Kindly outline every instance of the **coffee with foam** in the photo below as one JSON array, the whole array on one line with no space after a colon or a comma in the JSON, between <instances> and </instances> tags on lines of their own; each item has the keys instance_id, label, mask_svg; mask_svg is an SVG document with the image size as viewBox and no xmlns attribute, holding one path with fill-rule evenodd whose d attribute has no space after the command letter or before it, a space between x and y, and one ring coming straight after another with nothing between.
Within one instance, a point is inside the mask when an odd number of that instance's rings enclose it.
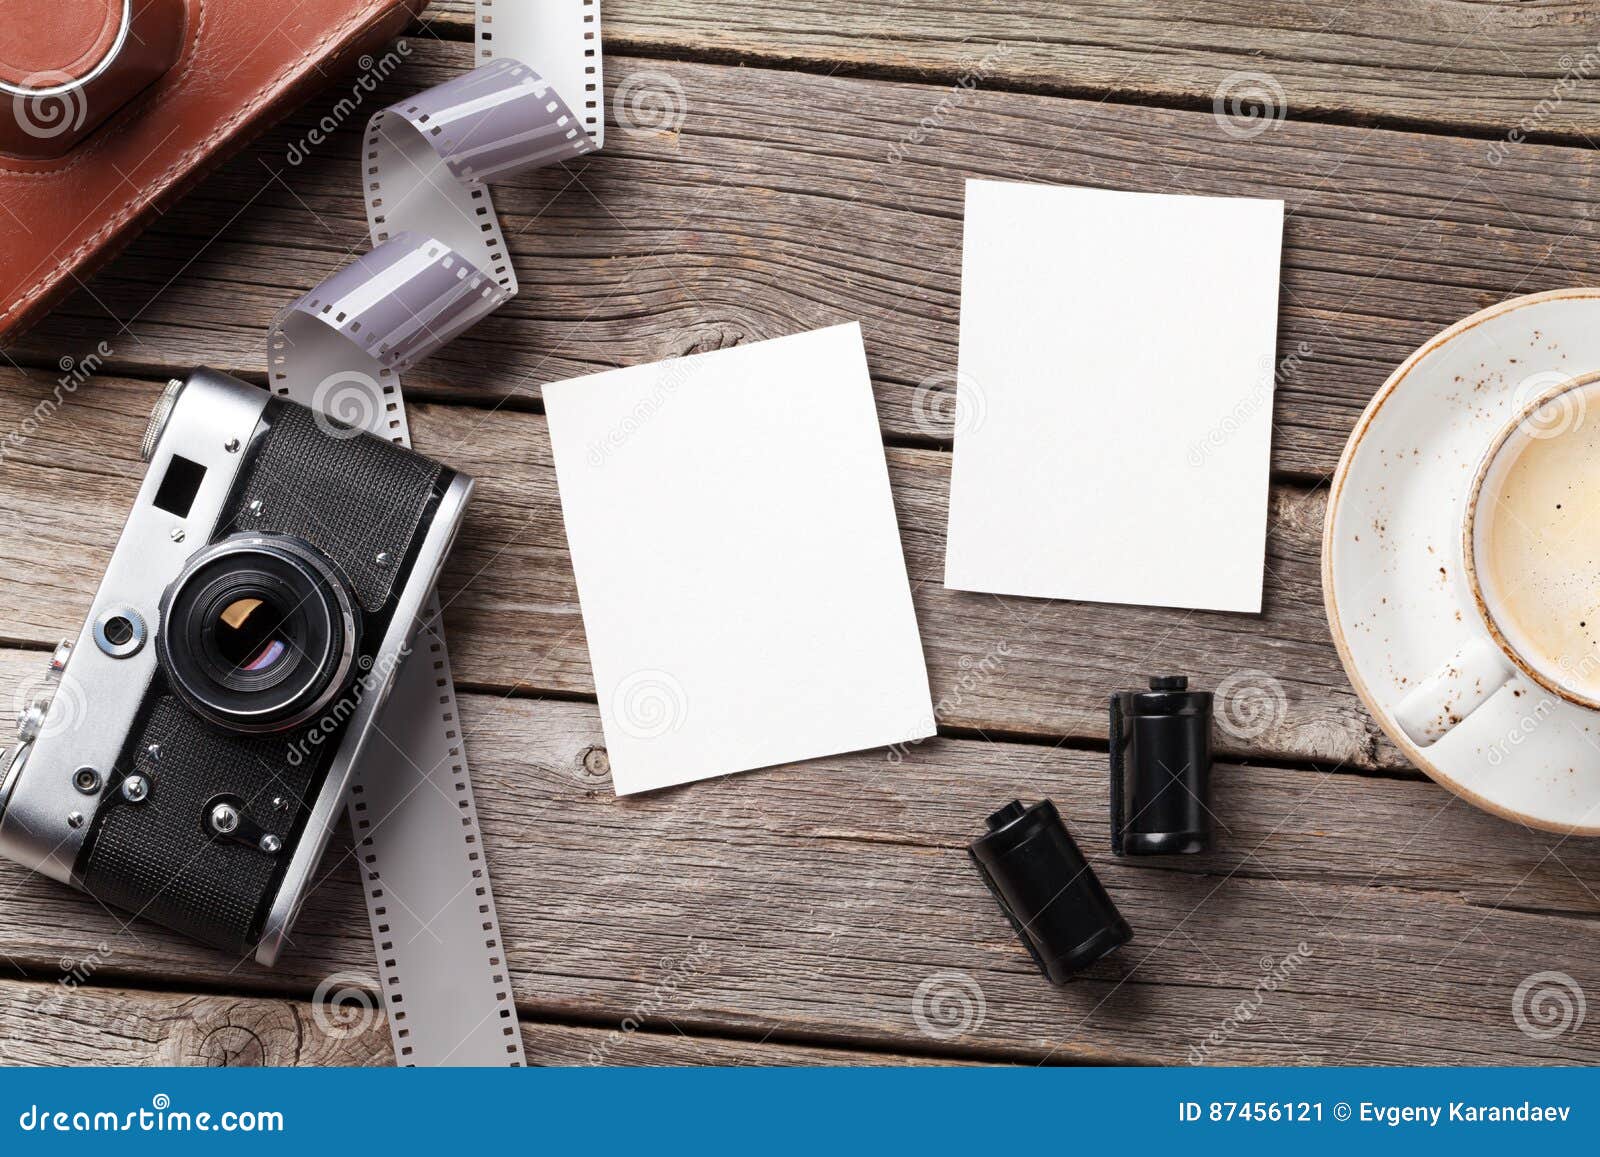
<instances>
[{"instance_id":1,"label":"coffee with foam","mask_svg":"<svg viewBox=\"0 0 1600 1157\"><path fill-rule=\"evenodd\" d=\"M1484 475L1474 522L1474 563L1491 616L1514 651L1546 678L1586 699L1600 702L1600 382L1558 394L1523 421L1509 437Z\"/></svg>"}]
</instances>

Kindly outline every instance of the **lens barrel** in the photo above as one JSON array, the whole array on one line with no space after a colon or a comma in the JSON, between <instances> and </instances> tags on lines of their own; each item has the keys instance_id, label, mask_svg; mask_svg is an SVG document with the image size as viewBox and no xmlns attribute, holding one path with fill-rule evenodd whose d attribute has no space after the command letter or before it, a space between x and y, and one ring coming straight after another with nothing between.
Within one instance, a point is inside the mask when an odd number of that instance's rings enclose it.
<instances>
[{"instance_id":1,"label":"lens barrel","mask_svg":"<svg viewBox=\"0 0 1600 1157\"><path fill-rule=\"evenodd\" d=\"M349 683L359 642L360 625L349 588L333 566L305 541L287 536L241 534L225 539L197 553L163 595L157 658L174 692L198 715L226 730L251 733L291 730L316 715Z\"/></svg>"}]
</instances>

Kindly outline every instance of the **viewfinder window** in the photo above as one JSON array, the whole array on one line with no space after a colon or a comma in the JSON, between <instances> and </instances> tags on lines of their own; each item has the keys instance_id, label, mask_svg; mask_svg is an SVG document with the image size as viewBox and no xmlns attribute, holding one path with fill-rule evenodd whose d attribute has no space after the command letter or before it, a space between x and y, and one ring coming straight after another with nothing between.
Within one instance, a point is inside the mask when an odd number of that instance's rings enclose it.
<instances>
[{"instance_id":1,"label":"viewfinder window","mask_svg":"<svg viewBox=\"0 0 1600 1157\"><path fill-rule=\"evenodd\" d=\"M154 499L154 506L179 517L187 517L206 473L205 467L179 455L173 455Z\"/></svg>"}]
</instances>

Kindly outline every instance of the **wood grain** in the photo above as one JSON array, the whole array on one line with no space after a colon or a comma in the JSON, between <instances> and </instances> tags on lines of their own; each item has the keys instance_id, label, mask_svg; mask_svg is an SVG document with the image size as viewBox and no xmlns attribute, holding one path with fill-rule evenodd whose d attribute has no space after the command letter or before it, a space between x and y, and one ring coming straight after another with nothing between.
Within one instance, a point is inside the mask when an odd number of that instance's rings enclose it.
<instances>
[{"instance_id":1,"label":"wood grain","mask_svg":"<svg viewBox=\"0 0 1600 1157\"><path fill-rule=\"evenodd\" d=\"M524 284L524 293L410 375L407 396L533 407L546 381L860 319L884 429L892 441L924 445L951 440L964 180L971 176L1152 191L1282 197L1286 203L1274 465L1311 481L1331 471L1356 416L1391 370L1416 346L1461 316L1515 294L1593 281L1600 272L1595 219L1595 151L1526 144L1492 164L1491 142L1288 121L1245 140L1227 134L1211 115L978 90L952 103L947 88L615 56L606 69L613 88L637 77L686 110L677 131L612 131L606 150L581 162L497 185L495 195ZM214 176L33 333L12 356L41 365L88 356L105 341L109 366L150 375L201 362L262 377L265 331L275 311L367 246L358 186L359 114L297 167L286 158L343 93L333 91ZM469 62L467 45L423 41L371 106L448 77Z\"/></svg>"},{"instance_id":2,"label":"wood grain","mask_svg":"<svg viewBox=\"0 0 1600 1157\"><path fill-rule=\"evenodd\" d=\"M688 1034L763 1036L995 1059L1184 1062L1197 1054L1218 1063L1538 1063L1600 1059L1592 1038L1580 1032L1536 1042L1517 1029L1511 1001L1519 981L1538 972L1562 970L1593 991L1600 903L1585 882L1600 870L1600 847L1518 829L1474 811L1428 783L1232 765L1218 771L1219 847L1200 858L1116 862L1106 855L1105 761L1098 753L959 739L929 740L893 762L881 752L827 759L624 800L612 796L596 710L591 704L465 695L463 720L518 1005L525 1019L669 1020ZM144 923L129 926L85 897L0 864L0 959L42 981L89 960L94 983L203 988L307 998L334 976L370 985L372 966L353 863L341 848L332 855L281 967L273 973L211 953ZM964 846L1000 802L1054 797L1137 935L1133 944L1060 991L1040 978L967 861ZM954 998L941 1022L919 990L967 996L968 1026L943 1038L927 1034L961 1026ZM5 679L24 678L40 655L0 654Z\"/></svg>"},{"instance_id":3,"label":"wood grain","mask_svg":"<svg viewBox=\"0 0 1600 1157\"><path fill-rule=\"evenodd\" d=\"M1552 96L1562 75L1595 76L1600 62L1582 63L1600 41L1600 15L1579 0L1537 4L1447 4L1429 0L1361 0L1333 5L1300 5L1244 0L1199 5L1167 0L1131 4L1089 0L1009 0L1005 3L926 0L875 5L829 0L798 6L775 0L745 0L736 7L708 7L689 0L607 0L603 18L611 49L839 71L954 79L1003 43L1009 51L991 67L986 83L1108 98L1210 106L1226 80L1242 72L1271 75L1289 115L1297 118L1382 119L1485 132L1514 128ZM1600 132L1600 101L1591 84L1575 83L1537 120L1538 132L1579 134ZM435 0L429 24L439 34L470 35L470 0Z\"/></svg>"},{"instance_id":4,"label":"wood grain","mask_svg":"<svg viewBox=\"0 0 1600 1157\"><path fill-rule=\"evenodd\" d=\"M1383 741L1346 680L1325 627L1318 574L1323 495L1292 484L1279 485L1272 498L1264 615L1257 616L1020 599L946 590L942 579L950 454L938 450L889 449L892 485L939 719L943 726L988 734L1105 740L1108 695L1161 668L1188 673L1199 686L1224 688L1221 750L1241 755L1314 760L1355 767L1406 766L1399 752ZM591 695L593 687L543 415L417 403L408 410L417 447L474 475L481 484L442 588L457 679L478 688ZM78 631L142 477L137 442L159 388L155 383L98 377L76 389L47 420L34 421L33 409L52 398L58 383L44 374L0 369L0 431L32 431L19 441L0 438L0 476L8 512L0 521L1 638L42 646Z\"/></svg>"},{"instance_id":5,"label":"wood grain","mask_svg":"<svg viewBox=\"0 0 1600 1157\"><path fill-rule=\"evenodd\" d=\"M538 1063L905 1063L919 1061L1310 1063L1595 1063L1592 1033L1536 1040L1518 1028L1514 995L1523 979L1558 970L1592 993L1600 982L1600 849L1488 818L1407 770L1353 696L1325 634L1316 567L1326 474L1361 406L1408 350L1463 314L1515 294L1595 279L1595 159L1589 148L1497 143L1528 115L1536 135L1584 146L1600 115L1592 84L1537 107L1600 40L1600 13L1567 0L1521 5L1362 0L1335 13L1237 0L1206 6L928 0L879 8L822 0L801 11L766 0L715 10L680 0L607 0L608 86L681 103L682 123L648 130L614 124L604 154L496 188L525 293L408 380L417 446L479 476L482 488L444 589L470 753L525 1041ZM864 323L899 518L944 736L901 752L867 751L619 801L612 793L538 397L544 381L856 319ZM1266 611L1259 618L995 598L944 591L941 576L957 322L962 181L969 175L1173 192L1281 196L1287 207ZM202 361L260 378L271 313L364 248L356 115L300 164L292 151L344 93L337 87L219 172L10 354L34 371L0 368L0 640L31 650L0 649L0 705L27 699L53 640L78 628L142 472L134 448L160 378ZM0 963L21 979L0 980L0 1062L389 1064L381 1016L330 1034L319 991L376 988L353 861L338 844L279 971L227 959L0 863ZM1104 696L1158 667L1250 690L1224 698L1216 850L1199 857L1117 862L1106 855ZM1135 942L1060 991L1040 979L965 858L965 844L1001 802L1054 797L1136 932ZM453 74L469 61L463 0L437 4L408 64L370 108ZM1239 71L1281 86L1289 118L1242 136L1210 113L1216 92ZM1350 122L1461 129L1479 140L1370 129ZM87 360L107 371L68 389L56 379Z\"/></svg>"},{"instance_id":6,"label":"wood grain","mask_svg":"<svg viewBox=\"0 0 1600 1157\"><path fill-rule=\"evenodd\" d=\"M183 1066L216 1067L303 1066L390 1066L393 1054L383 1008L354 1001L340 1006L285 999L144 991L86 984L77 986L0 980L0 1066ZM958 1063L929 1057L684 1035L664 1023L647 1031L522 1022L522 1036L529 1064L546 1066L608 1064L638 1066L720 1065L919 1065Z\"/></svg>"}]
</instances>

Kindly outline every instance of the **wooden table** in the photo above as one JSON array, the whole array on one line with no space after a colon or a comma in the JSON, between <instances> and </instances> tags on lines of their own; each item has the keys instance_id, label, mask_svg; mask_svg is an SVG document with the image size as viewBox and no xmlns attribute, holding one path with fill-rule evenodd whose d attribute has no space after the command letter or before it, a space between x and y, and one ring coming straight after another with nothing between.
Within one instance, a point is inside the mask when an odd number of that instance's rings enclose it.
<instances>
[{"instance_id":1,"label":"wooden table","mask_svg":"<svg viewBox=\"0 0 1600 1157\"><path fill-rule=\"evenodd\" d=\"M1518 1029L1512 994L1527 976L1558 970L1600 997L1600 846L1526 830L1476 812L1408 767L1367 716L1341 670L1324 625L1317 567L1327 477L1360 408L1406 352L1457 317L1515 294L1595 281L1600 17L1588 3L1445 5L1432 0L1182 2L745 0L606 0L607 81L682 98L677 128L610 132L604 153L496 188L524 293L407 379L416 446L476 474L480 492L444 591L465 727L526 1046L537 1063L1177 1062L1203 1054L1213 1063L1564 1062L1600 1060L1594 1022L1544 1041ZM623 800L612 796L541 408L542 382L859 319L863 325L941 731L897 764L879 750ZM963 181L968 175L1287 201L1266 610L1259 616L1153 610L960 594L941 586L950 428L933 395L955 367ZM26 339L1 369L0 692L34 682L54 641L77 630L138 483L137 439L162 380L200 361L263 382L263 336L273 311L366 247L357 171L362 110L299 166L286 153L345 91L339 85L217 173ZM87 898L0 864L0 1059L25 1062L390 1063L387 1029L370 1015L331 1035L312 998L375 971L353 861L338 848L280 969L240 965L141 922L127 929ZM1107 855L1105 696L1157 670L1185 672L1202 688L1245 675L1269 687L1249 739L1221 733L1216 809L1227 829L1209 855L1127 863ZM986 812L1015 796L1055 798L1136 931L1136 942L1063 990L1041 980L965 858ZM455 74L471 61L468 3L437 3L381 102ZM1252 134L1213 116L1213 100L1246 72L1283 102ZM966 1017L916 1016L919 991L966 994ZM58 381L80 365L96 376L68 391Z\"/></svg>"}]
</instances>

